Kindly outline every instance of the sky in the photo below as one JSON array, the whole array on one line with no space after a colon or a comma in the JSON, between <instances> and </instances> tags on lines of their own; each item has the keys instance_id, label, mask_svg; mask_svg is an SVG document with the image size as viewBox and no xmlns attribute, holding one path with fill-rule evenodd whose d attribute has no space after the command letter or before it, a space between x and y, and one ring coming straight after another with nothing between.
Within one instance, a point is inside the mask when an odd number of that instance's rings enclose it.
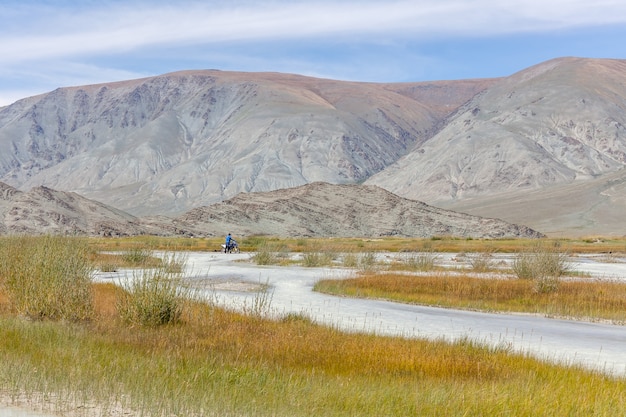
<instances>
[{"instance_id":1,"label":"sky","mask_svg":"<svg viewBox=\"0 0 626 417\"><path fill-rule=\"evenodd\" d=\"M233 0L3 0L0 5L0 107L19 99L65 87L134 79L191 69L218 69L226 71L273 71L352 81L397 82L503 77L550 59L567 56L626 59L626 0Z\"/></svg>"}]
</instances>

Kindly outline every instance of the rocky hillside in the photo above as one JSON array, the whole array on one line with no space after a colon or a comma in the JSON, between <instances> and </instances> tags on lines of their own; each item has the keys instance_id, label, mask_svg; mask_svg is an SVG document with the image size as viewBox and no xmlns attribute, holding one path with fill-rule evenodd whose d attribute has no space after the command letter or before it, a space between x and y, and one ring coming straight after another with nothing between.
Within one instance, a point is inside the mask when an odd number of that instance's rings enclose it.
<instances>
[{"instance_id":1,"label":"rocky hillside","mask_svg":"<svg viewBox=\"0 0 626 417\"><path fill-rule=\"evenodd\" d=\"M179 235L192 236L198 233L186 225L178 225L175 220L164 216L157 216L150 218L139 218L122 211L93 200L87 199L75 193L54 190L44 186L35 187L27 192L22 192L0 182L0 234L25 234L29 235L52 234L111 237L141 235L153 235L170 236Z\"/></svg>"},{"instance_id":2,"label":"rocky hillside","mask_svg":"<svg viewBox=\"0 0 626 417\"><path fill-rule=\"evenodd\" d=\"M227 200L239 194L287 189L315 182L377 185L397 195L447 209L526 225L551 235L626 234L626 217L622 215L626 198L626 60L563 58L545 62L505 78L392 84L342 82L286 74L189 71L124 82L59 89L47 94L24 99L0 109L0 180L23 193L41 186L74 193L137 216L178 216L190 210Z\"/></svg>"},{"instance_id":3,"label":"rocky hillside","mask_svg":"<svg viewBox=\"0 0 626 417\"><path fill-rule=\"evenodd\" d=\"M399 195L458 210L470 210L479 215L494 215L512 221L526 221L531 225L558 223L554 231L605 230L616 227L603 222L601 214L594 214L591 223L583 220L584 214L594 203L602 205L601 211L624 210L612 200L601 197L604 187L601 177L614 175L626 167L626 61L567 58L546 62L500 80L476 96L455 113L437 134L384 170L368 179L365 183L381 186ZM552 196L561 195L560 186L572 190L584 185L598 184L593 193L599 196L592 201L572 198L574 204L559 208ZM526 217L512 217L512 212L525 213ZM551 211L547 204L549 200L556 204ZM489 201L490 210L481 209ZM515 201L519 210L507 201ZM543 215L531 218L533 212Z\"/></svg>"},{"instance_id":4,"label":"rocky hillside","mask_svg":"<svg viewBox=\"0 0 626 417\"><path fill-rule=\"evenodd\" d=\"M311 182L351 183L362 181L380 171L429 138L447 115L489 84L489 80L400 84L376 84L333 81L285 74L188 71L126 82L59 89L47 94L22 100L0 110L0 145L4 151L0 156L0 180L23 190L43 185L54 189L72 191L137 215L182 213L192 208L223 200L242 192L265 191L302 185Z\"/></svg>"},{"instance_id":5,"label":"rocky hillside","mask_svg":"<svg viewBox=\"0 0 626 417\"><path fill-rule=\"evenodd\" d=\"M499 81L475 97L454 115L440 132L387 169L369 179L368 183L377 184L401 195L433 202L456 200L518 190L530 191L548 186L589 179L621 169L626 165L626 60L595 60L570 58L550 61L528 69Z\"/></svg>"},{"instance_id":6,"label":"rocky hillside","mask_svg":"<svg viewBox=\"0 0 626 417\"><path fill-rule=\"evenodd\" d=\"M22 193L0 182L1 197L0 202L0 234L63 234L87 236L120 236L139 235L186 236L220 236L230 232L240 236L260 234L284 236L307 236L324 237L339 236L374 237L395 235L422 237L436 235L447 235L481 237L538 237L538 233L526 227L512 225L498 220L480 218L437 209L418 202L402 199L377 187L315 183L295 188L271 192L242 194L224 202L191 210L178 218L155 216L139 218L74 193L58 191L41 186Z\"/></svg>"},{"instance_id":7,"label":"rocky hillside","mask_svg":"<svg viewBox=\"0 0 626 417\"><path fill-rule=\"evenodd\" d=\"M417 201L403 199L376 186L348 185L334 185L319 182L298 187L262 193L242 194L217 204L192 210L177 219L182 223L194 225L195 229L208 230L219 235L233 233L237 236L247 236L257 234L310 237L375 237L392 236L415 237L450 236L481 238L524 237L539 237L543 235L527 227L511 224L495 219L482 218L436 208Z\"/></svg>"}]
</instances>

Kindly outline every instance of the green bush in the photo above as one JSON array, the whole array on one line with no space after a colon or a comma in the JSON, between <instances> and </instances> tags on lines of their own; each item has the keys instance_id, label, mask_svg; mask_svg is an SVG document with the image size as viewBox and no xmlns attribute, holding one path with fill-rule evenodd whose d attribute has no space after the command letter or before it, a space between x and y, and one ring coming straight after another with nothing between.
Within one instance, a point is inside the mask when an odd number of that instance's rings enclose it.
<instances>
[{"instance_id":1,"label":"green bush","mask_svg":"<svg viewBox=\"0 0 626 417\"><path fill-rule=\"evenodd\" d=\"M81 238L58 236L19 236L0 239L0 283L4 286L12 307L20 314L35 319L82 321L91 319L93 315L92 270L89 258L90 253L87 240Z\"/></svg>"},{"instance_id":2,"label":"green bush","mask_svg":"<svg viewBox=\"0 0 626 417\"><path fill-rule=\"evenodd\" d=\"M183 285L182 274L184 267L183 261L172 256L165 255L163 266L157 268L134 271L132 278L128 278L120 283L125 291L120 295L116 305L118 313L125 322L132 325L149 326L158 326L177 322L180 318L185 304L190 297L189 290ZM176 265L175 269L172 264Z\"/></svg>"}]
</instances>

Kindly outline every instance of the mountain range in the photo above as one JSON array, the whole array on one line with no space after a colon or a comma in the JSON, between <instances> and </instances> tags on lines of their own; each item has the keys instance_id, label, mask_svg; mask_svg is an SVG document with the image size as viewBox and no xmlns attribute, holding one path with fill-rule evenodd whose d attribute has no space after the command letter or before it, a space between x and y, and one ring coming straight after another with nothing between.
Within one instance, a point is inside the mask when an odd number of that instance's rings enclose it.
<instances>
[{"instance_id":1,"label":"mountain range","mask_svg":"<svg viewBox=\"0 0 626 417\"><path fill-rule=\"evenodd\" d=\"M0 182L0 234L55 234L114 237L140 235L201 237L220 236L233 232L237 237L256 235L278 235L284 237L360 237L369 238L389 236L414 237L453 236L471 238L512 238L519 237L536 238L544 235L528 227L493 219L453 212L399 197L376 186L352 185L339 185L317 182L302 186L268 192L243 193L222 202L193 209L177 217L159 216L137 217L72 192L54 190L44 186L35 187L26 193Z\"/></svg>"},{"instance_id":2,"label":"mountain range","mask_svg":"<svg viewBox=\"0 0 626 417\"><path fill-rule=\"evenodd\" d=\"M374 185L398 196L446 209L521 224L551 235L624 235L626 188L626 60L561 58L542 63L503 78L404 83L366 83L320 79L290 74L225 72L214 70L185 71L142 79L96 85L62 88L0 108L0 181L18 193L43 188L73 193L135 218L162 216L174 219L200 208L217 205L244 193L255 195L317 183Z\"/></svg>"}]
</instances>

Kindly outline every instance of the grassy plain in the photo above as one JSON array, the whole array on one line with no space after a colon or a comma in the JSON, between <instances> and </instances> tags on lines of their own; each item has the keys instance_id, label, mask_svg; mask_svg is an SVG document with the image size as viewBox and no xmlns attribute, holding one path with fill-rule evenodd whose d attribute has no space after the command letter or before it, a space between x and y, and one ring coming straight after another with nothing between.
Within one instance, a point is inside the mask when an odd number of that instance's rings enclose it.
<instances>
[{"instance_id":1,"label":"grassy plain","mask_svg":"<svg viewBox=\"0 0 626 417\"><path fill-rule=\"evenodd\" d=\"M510 279L494 279L478 278L466 275L447 275L443 272L417 276L388 272L375 272L362 274L353 278L342 280L321 280L316 283L314 290L331 294L367 298L392 300L398 302L485 311L533 313L551 317L571 318L594 321L605 320L620 324L626 323L626 284L613 282L590 281L562 281L557 291L549 292L537 292L532 280Z\"/></svg>"},{"instance_id":2,"label":"grassy plain","mask_svg":"<svg viewBox=\"0 0 626 417\"><path fill-rule=\"evenodd\" d=\"M262 246L268 246L280 251L299 252L309 252L313 250L321 250L338 253L351 252L411 252L422 251L445 252L472 252L515 253L536 245L537 239L465 239L452 237L412 238L287 238L260 235L241 238L235 236L243 252L255 251ZM121 251L133 248L141 248L157 250L182 250L219 251L224 241L224 237L198 238L163 238L151 236L121 238L90 238L92 246L98 250L114 250ZM572 254L597 253L626 253L626 239L622 238L585 237L574 239L540 239L548 246L557 244Z\"/></svg>"},{"instance_id":3,"label":"grassy plain","mask_svg":"<svg viewBox=\"0 0 626 417\"><path fill-rule=\"evenodd\" d=\"M305 316L289 314L272 321L259 314L245 314L225 310L208 303L186 301L176 320L163 325L140 325L122 319L117 306L128 290L114 285L92 284L91 319L76 321L26 318L16 313L10 293L6 291L6 276L0 276L0 389L6 395L35 397L43 393L56 411L81 410L88 417L91 409L106 417L122 411L139 416L425 416L497 415L532 416L622 415L626 409L626 381L574 367L555 366L510 351L506 345L496 349L479 346L468 340L452 343L344 333L312 322ZM403 251L442 241L380 240L338 240L278 239L269 241L277 247L306 251L332 246L336 250L360 252L380 250ZM97 251L130 248L208 250L219 247L221 240L187 239L186 244L165 238L90 240L92 262L98 259ZM267 242L255 239L241 244L249 250ZM448 249L469 243L450 239ZM507 242L512 250L525 242ZM479 247L491 246L494 242L480 241ZM607 247L621 247L611 242Z\"/></svg>"}]
</instances>

